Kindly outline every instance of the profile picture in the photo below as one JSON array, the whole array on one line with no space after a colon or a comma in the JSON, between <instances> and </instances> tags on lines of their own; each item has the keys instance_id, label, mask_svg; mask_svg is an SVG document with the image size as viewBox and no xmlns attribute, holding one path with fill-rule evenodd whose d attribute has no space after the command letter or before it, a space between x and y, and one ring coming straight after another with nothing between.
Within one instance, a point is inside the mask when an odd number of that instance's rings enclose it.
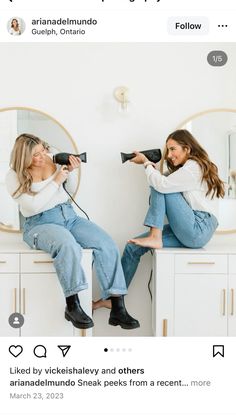
<instances>
[{"instance_id":1,"label":"profile picture","mask_svg":"<svg viewBox=\"0 0 236 419\"><path fill-rule=\"evenodd\" d=\"M25 23L23 19L18 17L13 17L8 21L7 28L9 33L14 36L21 36L25 29Z\"/></svg>"}]
</instances>

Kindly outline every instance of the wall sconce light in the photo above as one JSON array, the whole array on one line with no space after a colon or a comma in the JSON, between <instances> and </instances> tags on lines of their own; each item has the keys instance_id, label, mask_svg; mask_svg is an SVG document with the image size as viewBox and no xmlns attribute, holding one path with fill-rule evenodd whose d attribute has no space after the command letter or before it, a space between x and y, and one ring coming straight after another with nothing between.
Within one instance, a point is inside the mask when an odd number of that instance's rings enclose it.
<instances>
[{"instance_id":1,"label":"wall sconce light","mask_svg":"<svg viewBox=\"0 0 236 419\"><path fill-rule=\"evenodd\" d=\"M119 111L122 112L128 112L128 102L129 104L128 95L128 88L124 86L119 86L121 87L117 87L114 91L114 96L116 100L119 104Z\"/></svg>"}]
</instances>

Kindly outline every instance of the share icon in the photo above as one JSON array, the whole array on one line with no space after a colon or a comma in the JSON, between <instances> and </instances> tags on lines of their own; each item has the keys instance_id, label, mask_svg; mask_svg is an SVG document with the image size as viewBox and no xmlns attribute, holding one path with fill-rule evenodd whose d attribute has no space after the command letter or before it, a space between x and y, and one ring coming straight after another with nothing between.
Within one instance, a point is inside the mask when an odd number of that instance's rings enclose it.
<instances>
[{"instance_id":1,"label":"share icon","mask_svg":"<svg viewBox=\"0 0 236 419\"><path fill-rule=\"evenodd\" d=\"M63 357L65 357L70 349L71 347L71 345L58 345L58 347L62 352Z\"/></svg>"}]
</instances>

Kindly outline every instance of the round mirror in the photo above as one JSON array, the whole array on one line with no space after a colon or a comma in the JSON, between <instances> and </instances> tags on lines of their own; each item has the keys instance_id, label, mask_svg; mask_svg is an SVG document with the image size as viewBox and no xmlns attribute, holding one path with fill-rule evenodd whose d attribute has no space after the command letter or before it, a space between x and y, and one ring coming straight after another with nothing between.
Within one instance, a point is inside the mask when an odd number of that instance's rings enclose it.
<instances>
[{"instance_id":1,"label":"round mirror","mask_svg":"<svg viewBox=\"0 0 236 419\"><path fill-rule=\"evenodd\" d=\"M10 108L0 109L0 134L1 138L0 145L0 195L1 199L0 212L0 230L12 232L19 232L22 224L22 218L17 205L9 195L6 189L5 182L5 178L6 174L9 169L10 154L17 136L23 133L29 133L37 136L46 142L49 146L50 150L53 154L62 151L77 154L78 152L76 145L70 135L60 123L48 115L40 111L34 109L18 107L20 108ZM80 174L79 172L77 189L78 187Z\"/></svg>"},{"instance_id":2,"label":"round mirror","mask_svg":"<svg viewBox=\"0 0 236 419\"><path fill-rule=\"evenodd\" d=\"M189 130L208 153L211 159L218 167L220 178L225 182L226 188L226 193L224 199L220 200L219 225L217 232L222 233L236 233L236 109L212 109L193 115L180 124L179 128Z\"/></svg>"}]
</instances>

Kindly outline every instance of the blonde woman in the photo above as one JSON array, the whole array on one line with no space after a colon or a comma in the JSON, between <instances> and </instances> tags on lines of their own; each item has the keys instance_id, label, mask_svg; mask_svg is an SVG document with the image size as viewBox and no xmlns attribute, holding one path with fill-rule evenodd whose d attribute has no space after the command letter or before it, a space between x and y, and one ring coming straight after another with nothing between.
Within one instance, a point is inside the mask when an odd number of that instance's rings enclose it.
<instances>
[{"instance_id":1,"label":"blonde woman","mask_svg":"<svg viewBox=\"0 0 236 419\"><path fill-rule=\"evenodd\" d=\"M63 186L66 181L66 189L71 193L75 192L76 178L75 173L80 164L80 159L73 156L69 157L70 165L57 167L48 153L42 140L32 134L22 134L17 138L12 152L10 164L11 168L6 177L6 182L9 193L19 205L21 213L26 219L23 231L23 239L30 247L42 250L50 254L53 259L55 268L66 299L65 318L78 328L85 329L93 326L93 320L83 311L77 294L88 286L81 264L82 249L88 248L93 249L94 265L102 294L102 299L110 299L111 309L109 324L114 326L119 325L123 328L130 329L139 327L139 322L129 315L124 305L124 296L127 292L125 280L120 261L119 251L111 238L99 227L90 221L80 217L75 213Z\"/></svg>"}]
</instances>

